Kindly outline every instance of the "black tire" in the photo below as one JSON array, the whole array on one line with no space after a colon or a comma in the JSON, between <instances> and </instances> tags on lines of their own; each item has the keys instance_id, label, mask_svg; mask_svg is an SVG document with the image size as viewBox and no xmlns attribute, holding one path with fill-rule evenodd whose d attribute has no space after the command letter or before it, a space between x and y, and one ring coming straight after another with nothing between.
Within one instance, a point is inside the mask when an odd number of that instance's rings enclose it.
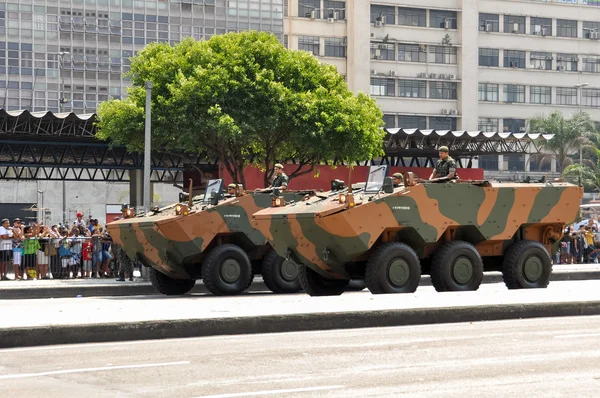
<instances>
[{"instance_id":1,"label":"black tire","mask_svg":"<svg viewBox=\"0 0 600 398\"><path fill-rule=\"evenodd\" d=\"M372 294L395 293L412 293L416 291L420 281L421 271L419 258L411 247L405 244L398 242L390 242L378 246L370 256L367 262L365 274L365 284Z\"/></svg>"},{"instance_id":2,"label":"black tire","mask_svg":"<svg viewBox=\"0 0 600 398\"><path fill-rule=\"evenodd\" d=\"M552 272L552 264L550 255L544 246L539 242L527 240L523 240L515 243L509 248L505 255L502 272L504 281L508 289L535 288L545 288L548 286Z\"/></svg>"},{"instance_id":3,"label":"black tire","mask_svg":"<svg viewBox=\"0 0 600 398\"><path fill-rule=\"evenodd\" d=\"M302 289L311 296L331 296L340 295L345 291L347 286L348 286L349 280L326 279L314 271L304 265L300 265L298 271L298 280Z\"/></svg>"},{"instance_id":4,"label":"black tire","mask_svg":"<svg viewBox=\"0 0 600 398\"><path fill-rule=\"evenodd\" d=\"M153 268L149 267L149 277L152 285L158 292L167 295L182 295L190 291L194 286L196 281L193 279L173 279Z\"/></svg>"},{"instance_id":5,"label":"black tire","mask_svg":"<svg viewBox=\"0 0 600 398\"><path fill-rule=\"evenodd\" d=\"M244 292L251 285L253 278L251 263L246 252L236 245L232 244L223 244L212 249L205 258L202 265L202 275L203 281L207 289L215 295L235 295ZM223 273L228 272L228 275Z\"/></svg>"},{"instance_id":6,"label":"black tire","mask_svg":"<svg viewBox=\"0 0 600 398\"><path fill-rule=\"evenodd\" d=\"M433 285L437 292L454 291L477 291L483 279L483 261L478 251L472 244L462 241L452 241L445 244L437 250L432 259L430 276Z\"/></svg>"},{"instance_id":7,"label":"black tire","mask_svg":"<svg viewBox=\"0 0 600 398\"><path fill-rule=\"evenodd\" d=\"M275 251L271 251L263 258L262 269L262 276L266 286L275 293L298 293L301 289L298 279L298 265L291 260L287 260L281 257Z\"/></svg>"}]
</instances>

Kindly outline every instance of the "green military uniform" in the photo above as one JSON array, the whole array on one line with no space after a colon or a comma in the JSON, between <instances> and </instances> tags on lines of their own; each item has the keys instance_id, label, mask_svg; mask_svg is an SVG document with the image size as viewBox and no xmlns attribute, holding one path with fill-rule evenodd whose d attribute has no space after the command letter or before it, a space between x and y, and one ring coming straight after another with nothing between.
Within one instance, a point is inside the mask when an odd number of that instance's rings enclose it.
<instances>
[{"instance_id":1,"label":"green military uniform","mask_svg":"<svg viewBox=\"0 0 600 398\"><path fill-rule=\"evenodd\" d=\"M438 160L435 167L435 171L437 172L437 178L447 177L451 172L455 173L453 179L458 179L458 175L456 173L457 165L456 167L456 162L452 157L448 156L445 160L440 159Z\"/></svg>"},{"instance_id":2,"label":"green military uniform","mask_svg":"<svg viewBox=\"0 0 600 398\"><path fill-rule=\"evenodd\" d=\"M277 175L273 181L272 186L274 188L276 188L284 186L287 188L289 180L289 178L283 171L283 165L278 163L273 167L277 168L282 169L282 170L281 174Z\"/></svg>"},{"instance_id":3,"label":"green military uniform","mask_svg":"<svg viewBox=\"0 0 600 398\"><path fill-rule=\"evenodd\" d=\"M113 244L114 248L115 256L117 262L119 274L123 273L123 272L127 273L131 277L133 277L133 263L122 248L119 245Z\"/></svg>"}]
</instances>

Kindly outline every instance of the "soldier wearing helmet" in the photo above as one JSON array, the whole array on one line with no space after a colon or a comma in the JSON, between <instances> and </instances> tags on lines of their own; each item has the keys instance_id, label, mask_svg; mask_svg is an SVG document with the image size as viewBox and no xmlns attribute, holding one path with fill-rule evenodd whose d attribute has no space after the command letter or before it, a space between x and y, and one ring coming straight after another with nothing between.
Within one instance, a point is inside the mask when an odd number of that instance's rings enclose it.
<instances>
[{"instance_id":1,"label":"soldier wearing helmet","mask_svg":"<svg viewBox=\"0 0 600 398\"><path fill-rule=\"evenodd\" d=\"M439 148L439 156L440 158L437 162L435 168L430 177L429 180L449 180L458 179L458 176L456 172L456 168L457 168L455 160L447 154L449 151L447 146L443 146Z\"/></svg>"},{"instance_id":2,"label":"soldier wearing helmet","mask_svg":"<svg viewBox=\"0 0 600 398\"><path fill-rule=\"evenodd\" d=\"M404 185L404 179L402 174L400 173L394 173L392 176L393 184L394 188Z\"/></svg>"}]
</instances>

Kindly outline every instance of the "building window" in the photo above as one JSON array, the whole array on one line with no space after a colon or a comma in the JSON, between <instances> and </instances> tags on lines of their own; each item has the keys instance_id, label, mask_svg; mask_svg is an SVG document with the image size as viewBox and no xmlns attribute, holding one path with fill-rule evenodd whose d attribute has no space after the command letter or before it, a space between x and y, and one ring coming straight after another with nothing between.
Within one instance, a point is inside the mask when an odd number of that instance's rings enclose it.
<instances>
[{"instance_id":1,"label":"building window","mask_svg":"<svg viewBox=\"0 0 600 398\"><path fill-rule=\"evenodd\" d=\"M298 39L298 49L310 52L317 57L320 53L320 44L319 37L313 36L300 36Z\"/></svg>"},{"instance_id":2,"label":"building window","mask_svg":"<svg viewBox=\"0 0 600 398\"><path fill-rule=\"evenodd\" d=\"M574 71L578 71L578 55L576 54L557 53L557 70Z\"/></svg>"},{"instance_id":3,"label":"building window","mask_svg":"<svg viewBox=\"0 0 600 398\"><path fill-rule=\"evenodd\" d=\"M525 51L511 50L504 50L504 67L509 68L525 68Z\"/></svg>"},{"instance_id":4,"label":"building window","mask_svg":"<svg viewBox=\"0 0 600 398\"><path fill-rule=\"evenodd\" d=\"M398 25L411 26L415 26L426 27L426 9L412 8L398 7Z\"/></svg>"},{"instance_id":5,"label":"building window","mask_svg":"<svg viewBox=\"0 0 600 398\"><path fill-rule=\"evenodd\" d=\"M388 60L395 61L395 44L391 43L379 43L371 42L371 59L375 59Z\"/></svg>"},{"instance_id":6,"label":"building window","mask_svg":"<svg viewBox=\"0 0 600 398\"><path fill-rule=\"evenodd\" d=\"M431 81L430 83L429 98L436 99L457 99L457 84L451 82Z\"/></svg>"},{"instance_id":7,"label":"building window","mask_svg":"<svg viewBox=\"0 0 600 398\"><path fill-rule=\"evenodd\" d=\"M600 32L600 22L594 21L595 22L589 21L583 21L582 27L583 29L583 37L588 38L590 38L590 34L593 32Z\"/></svg>"},{"instance_id":8,"label":"building window","mask_svg":"<svg viewBox=\"0 0 600 398\"><path fill-rule=\"evenodd\" d=\"M499 86L498 84L488 83L479 83L478 87L479 91L479 101L494 102L498 102L498 98Z\"/></svg>"},{"instance_id":9,"label":"building window","mask_svg":"<svg viewBox=\"0 0 600 398\"><path fill-rule=\"evenodd\" d=\"M457 122L456 118L444 117L429 117L429 129L442 131L447 130L456 131Z\"/></svg>"},{"instance_id":10,"label":"building window","mask_svg":"<svg viewBox=\"0 0 600 398\"><path fill-rule=\"evenodd\" d=\"M395 123L396 119L396 116L392 114L384 114L383 116L383 120L385 124L384 128L394 128L396 127Z\"/></svg>"},{"instance_id":11,"label":"building window","mask_svg":"<svg viewBox=\"0 0 600 398\"><path fill-rule=\"evenodd\" d=\"M345 58L346 56L346 47L344 38L325 38L325 56Z\"/></svg>"},{"instance_id":12,"label":"building window","mask_svg":"<svg viewBox=\"0 0 600 398\"><path fill-rule=\"evenodd\" d=\"M588 88L583 88L582 93L582 104L583 106L592 107L600 107L600 89Z\"/></svg>"},{"instance_id":13,"label":"building window","mask_svg":"<svg viewBox=\"0 0 600 398\"><path fill-rule=\"evenodd\" d=\"M503 156L504 170L516 172L521 171L525 171L525 155L523 154L515 155L517 154L507 155L506 154Z\"/></svg>"},{"instance_id":14,"label":"building window","mask_svg":"<svg viewBox=\"0 0 600 398\"><path fill-rule=\"evenodd\" d=\"M429 52L428 59L430 63L447 64L457 64L457 48L448 46L429 46Z\"/></svg>"},{"instance_id":15,"label":"building window","mask_svg":"<svg viewBox=\"0 0 600 398\"><path fill-rule=\"evenodd\" d=\"M552 104L552 88L547 86L530 86L530 103L535 104Z\"/></svg>"},{"instance_id":16,"label":"building window","mask_svg":"<svg viewBox=\"0 0 600 398\"><path fill-rule=\"evenodd\" d=\"M497 132L499 124L498 123L498 119L492 118L479 118L478 121L478 127L479 131L488 132Z\"/></svg>"},{"instance_id":17,"label":"building window","mask_svg":"<svg viewBox=\"0 0 600 398\"><path fill-rule=\"evenodd\" d=\"M503 96L504 102L509 103L525 103L525 85L504 85L503 90Z\"/></svg>"},{"instance_id":18,"label":"building window","mask_svg":"<svg viewBox=\"0 0 600 398\"><path fill-rule=\"evenodd\" d=\"M398 61L413 62L426 62L426 48L424 45L408 44L398 44Z\"/></svg>"},{"instance_id":19,"label":"building window","mask_svg":"<svg viewBox=\"0 0 600 398\"><path fill-rule=\"evenodd\" d=\"M524 132L526 131L525 124L526 123L524 119L503 119L503 132L511 132L515 133L520 132Z\"/></svg>"},{"instance_id":20,"label":"building window","mask_svg":"<svg viewBox=\"0 0 600 398\"><path fill-rule=\"evenodd\" d=\"M499 32L499 15L495 14L479 13L479 21L480 31L493 32Z\"/></svg>"},{"instance_id":21,"label":"building window","mask_svg":"<svg viewBox=\"0 0 600 398\"><path fill-rule=\"evenodd\" d=\"M426 81L422 80L399 80L398 85L399 97L426 98Z\"/></svg>"},{"instance_id":22,"label":"building window","mask_svg":"<svg viewBox=\"0 0 600 398\"><path fill-rule=\"evenodd\" d=\"M430 10L430 27L432 28L453 29L457 29L457 13L454 11Z\"/></svg>"},{"instance_id":23,"label":"building window","mask_svg":"<svg viewBox=\"0 0 600 398\"><path fill-rule=\"evenodd\" d=\"M512 33L525 34L525 16L504 15L504 33Z\"/></svg>"},{"instance_id":24,"label":"building window","mask_svg":"<svg viewBox=\"0 0 600 398\"><path fill-rule=\"evenodd\" d=\"M533 35L552 36L552 18L547 18L531 17L530 24L530 33Z\"/></svg>"},{"instance_id":25,"label":"building window","mask_svg":"<svg viewBox=\"0 0 600 398\"><path fill-rule=\"evenodd\" d=\"M381 78L370 78L370 94L376 96L395 96L395 79Z\"/></svg>"},{"instance_id":26,"label":"building window","mask_svg":"<svg viewBox=\"0 0 600 398\"><path fill-rule=\"evenodd\" d=\"M298 2L298 16L308 18L320 18L320 0L303 0Z\"/></svg>"},{"instance_id":27,"label":"building window","mask_svg":"<svg viewBox=\"0 0 600 398\"><path fill-rule=\"evenodd\" d=\"M395 24L395 7L391 6L371 5L370 12L370 19L371 23L380 22L387 24Z\"/></svg>"},{"instance_id":28,"label":"building window","mask_svg":"<svg viewBox=\"0 0 600 398\"><path fill-rule=\"evenodd\" d=\"M556 37L562 37L577 38L577 20L571 20L557 19L557 28Z\"/></svg>"},{"instance_id":29,"label":"building window","mask_svg":"<svg viewBox=\"0 0 600 398\"><path fill-rule=\"evenodd\" d=\"M346 20L346 6L345 1L324 0L324 18L333 18L337 20Z\"/></svg>"},{"instance_id":30,"label":"building window","mask_svg":"<svg viewBox=\"0 0 600 398\"><path fill-rule=\"evenodd\" d=\"M530 63L531 63L530 67L535 69L550 70L552 69L552 59L553 61L552 53L546 52L533 52L533 50L530 54Z\"/></svg>"},{"instance_id":31,"label":"building window","mask_svg":"<svg viewBox=\"0 0 600 398\"><path fill-rule=\"evenodd\" d=\"M584 55L582 58L582 71L585 72L599 73L600 71L600 56L594 55Z\"/></svg>"},{"instance_id":32,"label":"building window","mask_svg":"<svg viewBox=\"0 0 600 398\"><path fill-rule=\"evenodd\" d=\"M479 66L498 67L499 65L499 49L495 49L479 48Z\"/></svg>"},{"instance_id":33,"label":"building window","mask_svg":"<svg viewBox=\"0 0 600 398\"><path fill-rule=\"evenodd\" d=\"M556 105L577 105L577 88L565 87L556 87Z\"/></svg>"},{"instance_id":34,"label":"building window","mask_svg":"<svg viewBox=\"0 0 600 398\"><path fill-rule=\"evenodd\" d=\"M488 171L497 171L499 162L498 161L498 155L479 155L478 158L478 167Z\"/></svg>"},{"instance_id":35,"label":"building window","mask_svg":"<svg viewBox=\"0 0 600 398\"><path fill-rule=\"evenodd\" d=\"M415 129L426 130L426 116L398 115L398 127L404 129Z\"/></svg>"}]
</instances>

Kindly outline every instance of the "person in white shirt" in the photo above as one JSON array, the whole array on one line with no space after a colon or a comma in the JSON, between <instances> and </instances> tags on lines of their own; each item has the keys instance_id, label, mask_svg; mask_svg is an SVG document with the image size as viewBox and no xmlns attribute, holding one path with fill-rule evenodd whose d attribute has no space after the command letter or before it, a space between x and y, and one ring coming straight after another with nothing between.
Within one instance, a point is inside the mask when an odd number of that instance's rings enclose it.
<instances>
[{"instance_id":1,"label":"person in white shirt","mask_svg":"<svg viewBox=\"0 0 600 398\"><path fill-rule=\"evenodd\" d=\"M0 228L0 280L8 280L7 274L12 257L13 247L12 242L13 232L10 226L10 221L6 218L2 220Z\"/></svg>"}]
</instances>

